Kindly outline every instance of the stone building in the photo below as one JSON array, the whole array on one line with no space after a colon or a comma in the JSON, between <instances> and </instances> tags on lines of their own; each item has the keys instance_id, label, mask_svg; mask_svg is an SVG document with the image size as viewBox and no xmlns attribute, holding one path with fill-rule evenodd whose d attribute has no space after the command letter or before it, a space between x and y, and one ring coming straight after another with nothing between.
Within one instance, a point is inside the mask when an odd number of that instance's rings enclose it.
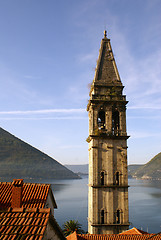
<instances>
[{"instance_id":1,"label":"stone building","mask_svg":"<svg viewBox=\"0 0 161 240\"><path fill-rule=\"evenodd\" d=\"M128 184L127 161L127 140L128 138L126 130L126 103L127 105L126 96L122 94L124 86L122 85L115 61L110 42L106 35L106 30L104 33L104 38L102 39L94 79L91 85L90 96L89 102L87 108L89 115L89 136L87 140L89 143L89 178L88 209L88 232L92 234L114 234L123 232L129 228L128 207Z\"/></svg>"}]
</instances>

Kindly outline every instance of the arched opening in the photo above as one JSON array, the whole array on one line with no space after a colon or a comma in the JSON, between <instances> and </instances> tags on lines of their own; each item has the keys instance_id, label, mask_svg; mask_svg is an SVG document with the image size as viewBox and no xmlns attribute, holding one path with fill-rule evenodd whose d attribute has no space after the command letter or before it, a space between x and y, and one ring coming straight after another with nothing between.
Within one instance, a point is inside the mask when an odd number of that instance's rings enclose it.
<instances>
[{"instance_id":1,"label":"arched opening","mask_svg":"<svg viewBox=\"0 0 161 240\"><path fill-rule=\"evenodd\" d=\"M118 135L119 133L120 124L119 121L119 111L115 109L112 113L112 134L114 135Z\"/></svg>"},{"instance_id":2,"label":"arched opening","mask_svg":"<svg viewBox=\"0 0 161 240\"><path fill-rule=\"evenodd\" d=\"M116 224L120 224L121 220L120 222L120 210L117 210L116 215Z\"/></svg>"},{"instance_id":3,"label":"arched opening","mask_svg":"<svg viewBox=\"0 0 161 240\"><path fill-rule=\"evenodd\" d=\"M98 129L105 129L105 113L102 109L100 112L99 110L97 122L98 126Z\"/></svg>"},{"instance_id":4,"label":"arched opening","mask_svg":"<svg viewBox=\"0 0 161 240\"><path fill-rule=\"evenodd\" d=\"M116 174L115 179L115 184L118 185L120 184L120 176L119 172L116 172L115 176Z\"/></svg>"},{"instance_id":5,"label":"arched opening","mask_svg":"<svg viewBox=\"0 0 161 240\"><path fill-rule=\"evenodd\" d=\"M104 224L104 210L102 208L101 213L101 224Z\"/></svg>"},{"instance_id":6,"label":"arched opening","mask_svg":"<svg viewBox=\"0 0 161 240\"><path fill-rule=\"evenodd\" d=\"M105 178L104 180L104 175L105 175L103 171L101 173L101 185L104 185L105 180L104 182Z\"/></svg>"}]
</instances>

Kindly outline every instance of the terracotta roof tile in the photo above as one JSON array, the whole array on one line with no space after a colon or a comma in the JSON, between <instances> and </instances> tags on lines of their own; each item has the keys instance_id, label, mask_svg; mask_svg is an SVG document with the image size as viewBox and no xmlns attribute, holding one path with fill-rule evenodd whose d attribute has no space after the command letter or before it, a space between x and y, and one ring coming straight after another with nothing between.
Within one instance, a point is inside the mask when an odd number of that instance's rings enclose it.
<instances>
[{"instance_id":1,"label":"terracotta roof tile","mask_svg":"<svg viewBox=\"0 0 161 240\"><path fill-rule=\"evenodd\" d=\"M46 229L50 214L50 209L40 209L40 211L37 209L26 209L20 208L22 209L10 209L11 212L7 211L3 212L0 212L0 239L7 240L11 239L11 240L15 239L19 239L18 237L22 236L29 240L34 239L42 239Z\"/></svg>"},{"instance_id":2,"label":"terracotta roof tile","mask_svg":"<svg viewBox=\"0 0 161 240\"><path fill-rule=\"evenodd\" d=\"M139 234L140 235L132 234L123 235L119 234L81 234L83 235L77 234L77 238L76 239L74 235L73 237L75 238L69 238L71 235L68 237L67 236L67 240L76 240L74 239L79 240L146 240L150 238L151 236L152 238L152 240L161 240L161 235L150 234L146 235L148 234L141 234L143 235Z\"/></svg>"},{"instance_id":3,"label":"terracotta roof tile","mask_svg":"<svg viewBox=\"0 0 161 240\"><path fill-rule=\"evenodd\" d=\"M25 208L44 208L46 203L50 188L50 184L45 184L27 183L23 183L22 200L22 206ZM13 183L17 184L21 182L16 182L14 179L14 183L8 182L0 182L0 209L6 209L10 207L11 207Z\"/></svg>"},{"instance_id":4,"label":"terracotta roof tile","mask_svg":"<svg viewBox=\"0 0 161 240\"><path fill-rule=\"evenodd\" d=\"M134 227L133 228L128 230L121 233L120 234L122 235L127 234L125 235L130 234L135 234L137 235L140 234L138 235L143 234L147 234L149 233L142 230L138 229Z\"/></svg>"},{"instance_id":5,"label":"terracotta roof tile","mask_svg":"<svg viewBox=\"0 0 161 240\"><path fill-rule=\"evenodd\" d=\"M77 234L78 233L74 232L73 233L69 235L65 238L67 238L67 240L77 240L78 238L77 239Z\"/></svg>"}]
</instances>

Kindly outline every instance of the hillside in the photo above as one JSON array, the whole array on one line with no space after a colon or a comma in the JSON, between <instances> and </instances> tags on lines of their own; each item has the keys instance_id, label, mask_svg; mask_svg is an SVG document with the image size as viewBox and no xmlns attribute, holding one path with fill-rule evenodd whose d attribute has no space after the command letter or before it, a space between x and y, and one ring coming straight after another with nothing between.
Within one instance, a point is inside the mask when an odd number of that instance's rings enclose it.
<instances>
[{"instance_id":1,"label":"hillside","mask_svg":"<svg viewBox=\"0 0 161 240\"><path fill-rule=\"evenodd\" d=\"M88 173L88 164L83 164L81 165L65 165L66 168L67 166L67 168L75 173L82 175L81 174L87 175Z\"/></svg>"},{"instance_id":2,"label":"hillside","mask_svg":"<svg viewBox=\"0 0 161 240\"><path fill-rule=\"evenodd\" d=\"M144 165L139 164L141 165L135 164L131 164L133 165L128 165L128 177L131 178L136 171L136 170L142 166Z\"/></svg>"},{"instance_id":3,"label":"hillside","mask_svg":"<svg viewBox=\"0 0 161 240\"><path fill-rule=\"evenodd\" d=\"M65 165L67 168L75 173L82 175L88 175L88 164L83 164L81 165ZM144 165L139 164L141 165L137 165L133 164L134 165L128 165L128 176L131 177L132 177L132 176L136 171L136 170L142 166Z\"/></svg>"},{"instance_id":4,"label":"hillside","mask_svg":"<svg viewBox=\"0 0 161 240\"><path fill-rule=\"evenodd\" d=\"M158 154L154 157L146 164L137 169L133 174L132 177L146 179L154 179L159 180L157 179L161 180L161 153Z\"/></svg>"},{"instance_id":5,"label":"hillside","mask_svg":"<svg viewBox=\"0 0 161 240\"><path fill-rule=\"evenodd\" d=\"M136 164L128 165L128 177L131 178L151 179L160 179L161 181L161 153L160 153L157 155L146 164L145 165L141 164ZM84 174L87 175L88 173L88 164L84 164L80 165L65 165L66 167L75 173L76 173L80 175Z\"/></svg>"},{"instance_id":6,"label":"hillside","mask_svg":"<svg viewBox=\"0 0 161 240\"><path fill-rule=\"evenodd\" d=\"M79 178L77 174L74 173L62 165L54 159L50 157L44 153L35 148L19 139L8 132L1 128L0 129L0 176L2 177L25 178L29 177L34 178L43 178L62 179L66 179Z\"/></svg>"}]
</instances>

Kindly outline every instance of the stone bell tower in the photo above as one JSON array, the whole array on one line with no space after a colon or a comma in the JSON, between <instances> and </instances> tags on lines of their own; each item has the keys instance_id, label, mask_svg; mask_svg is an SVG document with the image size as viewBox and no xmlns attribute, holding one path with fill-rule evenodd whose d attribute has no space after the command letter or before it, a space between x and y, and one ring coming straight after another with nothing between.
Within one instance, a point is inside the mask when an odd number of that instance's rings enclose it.
<instances>
[{"instance_id":1,"label":"stone bell tower","mask_svg":"<svg viewBox=\"0 0 161 240\"><path fill-rule=\"evenodd\" d=\"M127 140L128 138L126 130L126 103L127 105L126 97L123 93L123 87L117 68L111 46L110 39L107 38L105 30L104 37L102 40L94 78L90 92L90 99L87 108L89 115L89 136L87 140L89 143L89 182L88 205L88 232L92 234L116 234L124 231L129 228L128 209L128 184L127 161Z\"/></svg>"}]
</instances>

